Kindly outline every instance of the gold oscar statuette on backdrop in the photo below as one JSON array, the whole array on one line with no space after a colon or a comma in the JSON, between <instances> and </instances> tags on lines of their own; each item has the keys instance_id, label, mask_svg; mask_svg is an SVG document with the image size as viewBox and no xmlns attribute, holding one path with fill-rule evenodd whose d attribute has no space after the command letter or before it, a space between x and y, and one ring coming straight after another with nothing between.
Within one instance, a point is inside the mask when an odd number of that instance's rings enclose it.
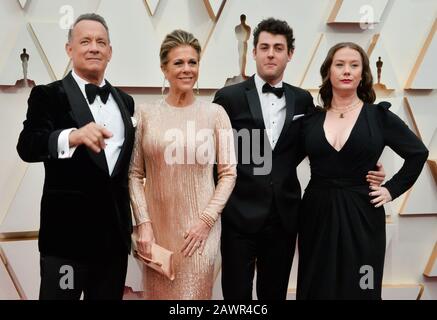
<instances>
[{"instance_id":1,"label":"gold oscar statuette on backdrop","mask_svg":"<svg viewBox=\"0 0 437 320\"><path fill-rule=\"evenodd\" d=\"M381 59L381 57L378 57L378 59L376 63L377 71L377 84L376 82L373 86L375 90L387 90L387 86L381 83L381 78L383 62Z\"/></svg>"},{"instance_id":2,"label":"gold oscar statuette on backdrop","mask_svg":"<svg viewBox=\"0 0 437 320\"><path fill-rule=\"evenodd\" d=\"M35 86L35 82L33 80L29 79L28 78L28 67L30 55L26 52L26 48L23 48L23 52L20 54L20 58L22 67L23 74L23 78L16 81L15 86L16 87L31 87Z\"/></svg>"},{"instance_id":3,"label":"gold oscar statuette on backdrop","mask_svg":"<svg viewBox=\"0 0 437 320\"><path fill-rule=\"evenodd\" d=\"M249 77L245 73L247 58L248 45L248 41L250 37L251 31L251 27L246 24L246 15L242 14L240 16L240 24L235 27L235 34L237 39L238 47L238 54L240 74L226 80L225 85L226 86L238 83L244 81Z\"/></svg>"}]
</instances>

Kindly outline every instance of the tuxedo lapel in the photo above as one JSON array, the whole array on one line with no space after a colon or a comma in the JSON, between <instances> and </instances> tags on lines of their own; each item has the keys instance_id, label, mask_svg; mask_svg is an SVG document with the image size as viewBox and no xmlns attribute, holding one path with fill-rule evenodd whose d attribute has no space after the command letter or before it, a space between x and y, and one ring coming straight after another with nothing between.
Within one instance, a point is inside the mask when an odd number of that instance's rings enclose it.
<instances>
[{"instance_id":1,"label":"tuxedo lapel","mask_svg":"<svg viewBox=\"0 0 437 320\"><path fill-rule=\"evenodd\" d=\"M134 140L134 133L135 133L132 122L131 117L126 106L126 105L117 90L111 85L107 82L110 87L111 93L115 100L117 104L121 114L123 120L125 131L124 129L125 137L124 142L121 149L119 156L117 160L113 171L111 176L116 176L119 171L121 166L124 162L125 158L129 156L132 149L133 144Z\"/></svg>"},{"instance_id":2,"label":"tuxedo lapel","mask_svg":"<svg viewBox=\"0 0 437 320\"><path fill-rule=\"evenodd\" d=\"M261 105L260 100L255 83L253 75L247 82L248 84L246 88L246 95L249 107L250 110L253 118L257 126L261 129L265 129L264 119L263 118Z\"/></svg>"},{"instance_id":3,"label":"tuxedo lapel","mask_svg":"<svg viewBox=\"0 0 437 320\"><path fill-rule=\"evenodd\" d=\"M63 86L65 90L75 121L77 122L78 128L80 128L86 125L91 122L95 122L86 100L81 91L78 85L70 72L62 81ZM101 169L109 174L108 167L104 151L102 150L98 154L94 152L88 148L86 148L88 153L91 158Z\"/></svg>"},{"instance_id":4,"label":"tuxedo lapel","mask_svg":"<svg viewBox=\"0 0 437 320\"><path fill-rule=\"evenodd\" d=\"M295 96L293 92L289 86L284 83L283 86L284 86L284 90L286 105L286 115L285 122L278 140L277 145L280 145L281 141L283 140L287 133L287 131L293 119L293 116L295 112Z\"/></svg>"}]
</instances>

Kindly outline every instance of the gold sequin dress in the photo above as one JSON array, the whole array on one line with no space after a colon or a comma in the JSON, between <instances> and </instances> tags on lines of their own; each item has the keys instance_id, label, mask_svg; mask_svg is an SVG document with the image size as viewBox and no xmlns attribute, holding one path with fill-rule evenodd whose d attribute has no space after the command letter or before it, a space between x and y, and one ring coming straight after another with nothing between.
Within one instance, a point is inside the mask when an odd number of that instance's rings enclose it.
<instances>
[{"instance_id":1,"label":"gold sequin dress","mask_svg":"<svg viewBox=\"0 0 437 320\"><path fill-rule=\"evenodd\" d=\"M196 99L194 103L185 107L174 107L162 100L155 103L142 105L137 110L135 116L137 122L136 137L129 175L129 185L133 212L137 224L148 221L152 222L156 243L174 252L175 280L171 281L149 268L144 268L144 291L146 299L211 299L214 280L214 267L219 251L221 226L219 217L235 185L236 175L235 155L230 121L222 106ZM199 255L197 251L190 257L184 257L180 251L184 243L184 233L201 219L213 224L207 239L203 254ZM217 164L218 182L214 185L213 168L215 160Z\"/></svg>"}]
</instances>

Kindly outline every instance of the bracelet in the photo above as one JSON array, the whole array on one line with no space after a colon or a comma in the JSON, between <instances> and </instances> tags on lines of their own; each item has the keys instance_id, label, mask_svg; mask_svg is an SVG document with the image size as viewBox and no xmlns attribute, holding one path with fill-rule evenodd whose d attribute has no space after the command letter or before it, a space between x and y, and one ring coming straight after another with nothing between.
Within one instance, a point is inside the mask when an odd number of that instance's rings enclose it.
<instances>
[{"instance_id":1,"label":"bracelet","mask_svg":"<svg viewBox=\"0 0 437 320\"><path fill-rule=\"evenodd\" d=\"M212 228L215 222L215 220L209 215L205 213L203 213L202 215L201 213L200 219L204 222L211 228Z\"/></svg>"}]
</instances>

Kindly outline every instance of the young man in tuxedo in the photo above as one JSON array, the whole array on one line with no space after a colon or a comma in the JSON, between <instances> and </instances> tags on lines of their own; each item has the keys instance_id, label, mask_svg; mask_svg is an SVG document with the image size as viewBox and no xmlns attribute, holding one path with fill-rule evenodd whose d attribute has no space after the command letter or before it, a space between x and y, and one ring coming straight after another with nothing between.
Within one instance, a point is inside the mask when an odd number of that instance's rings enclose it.
<instances>
[{"instance_id":1,"label":"young man in tuxedo","mask_svg":"<svg viewBox=\"0 0 437 320\"><path fill-rule=\"evenodd\" d=\"M72 60L73 70L63 79L49 84L33 87L28 102L28 111L16 150L25 162L44 162L45 178L41 203L39 241L41 276L40 299L79 299L83 292L84 299L122 299L127 268L127 258L130 251L130 236L132 229L130 203L128 189L128 171L134 138L134 130L132 119L134 104L132 97L113 87L104 78L106 68L112 54L108 28L104 19L97 14L85 14L78 17L69 33L65 51Z\"/></svg>"},{"instance_id":2,"label":"young man in tuxedo","mask_svg":"<svg viewBox=\"0 0 437 320\"><path fill-rule=\"evenodd\" d=\"M237 133L249 131L250 141L240 139L245 134L238 134L236 144L238 158L236 186L222 213L222 232L221 243L222 265L222 287L224 299L252 299L252 289L255 267L257 272L256 290L258 299L279 300L286 299L289 279L295 247L298 219L298 208L301 197L301 189L297 177L296 168L305 155L298 145L303 116L314 108L313 99L310 93L302 89L283 82L284 71L293 54L294 48L293 31L285 21L269 18L260 22L254 32L254 45L253 54L256 64L256 74L244 82L223 88L216 93L214 102L222 105L229 115L233 127Z\"/></svg>"}]
</instances>

